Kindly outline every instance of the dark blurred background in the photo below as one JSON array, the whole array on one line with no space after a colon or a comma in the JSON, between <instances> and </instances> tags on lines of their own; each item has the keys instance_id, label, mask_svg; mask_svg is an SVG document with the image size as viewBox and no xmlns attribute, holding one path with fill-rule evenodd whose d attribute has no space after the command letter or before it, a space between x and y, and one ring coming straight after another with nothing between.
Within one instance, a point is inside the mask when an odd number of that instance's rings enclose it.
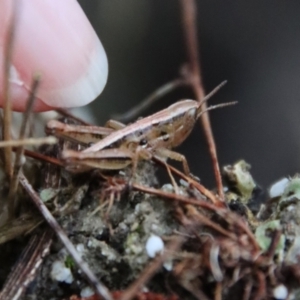
<instances>
[{"instance_id":1,"label":"dark blurred background","mask_svg":"<svg viewBox=\"0 0 300 300\"><path fill-rule=\"evenodd\" d=\"M217 103L238 100L238 105L213 111L211 117L221 165L232 163L241 158L252 164L252 172L257 182L266 187L282 176L292 175L299 170L300 154L300 17L300 2L275 0L236 1L198 0L198 25L202 72L207 93L226 78L229 82L209 103ZM183 41L180 6L177 0L84 0L79 1L98 34L106 50L110 67L108 83L102 95L90 107L98 124L103 124L114 113L123 113L143 99L156 88L176 77L180 67L186 60L185 47ZM198 123L193 133L178 150L187 156L193 173L210 186L214 184L211 164L201 128ZM143 114L145 116L183 98L193 97L190 91L182 89L173 92Z\"/></svg>"}]
</instances>

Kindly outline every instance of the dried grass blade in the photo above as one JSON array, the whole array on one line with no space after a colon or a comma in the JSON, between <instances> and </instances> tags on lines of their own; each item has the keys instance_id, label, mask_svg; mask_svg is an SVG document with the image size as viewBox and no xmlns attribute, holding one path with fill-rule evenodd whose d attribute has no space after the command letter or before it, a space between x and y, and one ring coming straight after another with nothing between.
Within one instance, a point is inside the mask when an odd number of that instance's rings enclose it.
<instances>
[{"instance_id":1,"label":"dried grass blade","mask_svg":"<svg viewBox=\"0 0 300 300\"><path fill-rule=\"evenodd\" d=\"M20 146L24 147L25 146L37 146L45 144L49 144L49 145L58 143L57 142L57 140L55 137L51 136L50 137L40 138L30 138L18 140L2 141L0 141L0 148L11 147L17 147L13 149L13 151L17 151L17 148L18 150Z\"/></svg>"},{"instance_id":2,"label":"dried grass blade","mask_svg":"<svg viewBox=\"0 0 300 300\"><path fill-rule=\"evenodd\" d=\"M15 161L13 171L12 179L10 183L9 196L8 195L9 203L9 210L11 215L13 215L17 206L17 197L14 197L17 191L18 185L18 178L22 165L22 159L24 152L24 144L18 147L16 153ZM36 74L33 78L29 96L27 102L26 106L26 110L23 115L23 120L20 129L19 136L19 140L23 140L25 138L26 132L30 119L30 117L33 107L36 96L36 94L40 81L40 76Z\"/></svg>"},{"instance_id":3,"label":"dried grass blade","mask_svg":"<svg viewBox=\"0 0 300 300\"><path fill-rule=\"evenodd\" d=\"M52 230L47 229L42 235L37 235L32 236L28 244L22 253L18 261L9 275L0 294L0 300L18 300L22 295L30 283L34 278L37 271L42 262L43 258L49 253L50 246L52 242Z\"/></svg>"},{"instance_id":4,"label":"dried grass blade","mask_svg":"<svg viewBox=\"0 0 300 300\"><path fill-rule=\"evenodd\" d=\"M11 65L13 53L13 49L18 18L19 13L20 9L20 4L18 0L13 0L13 10L11 19L8 27L7 38L4 51L4 75L3 90L4 106L3 119L2 130L3 140L7 141L11 140L11 125L12 119L11 98L10 81L9 83L11 69ZM11 178L13 173L12 164L12 148L7 146L4 150L4 161L5 171L8 177Z\"/></svg>"}]
</instances>

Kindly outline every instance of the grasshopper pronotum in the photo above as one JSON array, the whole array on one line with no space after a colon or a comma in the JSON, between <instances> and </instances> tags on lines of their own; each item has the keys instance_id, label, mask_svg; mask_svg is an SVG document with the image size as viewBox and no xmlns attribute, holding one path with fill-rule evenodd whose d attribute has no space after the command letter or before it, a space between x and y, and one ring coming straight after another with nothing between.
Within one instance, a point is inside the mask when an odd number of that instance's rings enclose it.
<instances>
[{"instance_id":1,"label":"grasshopper pronotum","mask_svg":"<svg viewBox=\"0 0 300 300\"><path fill-rule=\"evenodd\" d=\"M224 82L216 88L200 103L193 100L182 100L150 116L140 119L133 123L127 126L117 122L112 121L105 127L93 127L79 126L77 132L75 127L68 125L64 125L55 121L50 121L47 126L47 130L57 135L72 139L78 139L80 143L88 144L95 141L92 137L101 138L96 143L82 151L63 150L62 155L62 159L69 165L94 168L98 168L104 170L117 170L122 169L133 163L136 163L138 159L149 159L154 156L165 159L169 158L182 162L185 174L190 173L186 158L182 155L171 150L181 144L188 136L191 132L196 121L202 113L215 108L234 104L235 102L226 103L213 106L204 111L201 110L201 105L226 83ZM85 140L77 136L81 132Z\"/></svg>"}]
</instances>

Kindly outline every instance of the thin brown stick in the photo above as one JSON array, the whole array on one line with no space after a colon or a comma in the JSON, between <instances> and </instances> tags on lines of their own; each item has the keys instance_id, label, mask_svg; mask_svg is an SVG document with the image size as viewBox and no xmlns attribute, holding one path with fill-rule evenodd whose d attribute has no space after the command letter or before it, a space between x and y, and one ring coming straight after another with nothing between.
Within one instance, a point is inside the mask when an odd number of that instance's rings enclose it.
<instances>
[{"instance_id":1,"label":"thin brown stick","mask_svg":"<svg viewBox=\"0 0 300 300\"><path fill-rule=\"evenodd\" d=\"M166 192L152 188L136 184L132 184L132 188L136 190L151 194L156 195L165 199L167 199L175 201L179 201L180 203L193 205L201 207L205 209L219 213L220 209L214 205L207 202L203 200L191 199L184 196L179 195L172 193ZM236 239L236 236L220 226L212 221L208 218L203 215L198 214L194 216L198 221L212 228L216 231L234 240Z\"/></svg>"},{"instance_id":2,"label":"thin brown stick","mask_svg":"<svg viewBox=\"0 0 300 300\"><path fill-rule=\"evenodd\" d=\"M274 235L271 241L269 248L266 253L266 256L269 257L270 260L273 260L274 254L275 256L276 249L280 240L282 232L280 230L276 230Z\"/></svg>"},{"instance_id":3,"label":"thin brown stick","mask_svg":"<svg viewBox=\"0 0 300 300\"><path fill-rule=\"evenodd\" d=\"M195 223L204 225L213 229L217 232L218 232L231 239L234 240L236 239L236 236L209 218L199 212L191 205L187 205L187 210L189 210L189 221L196 221Z\"/></svg>"},{"instance_id":4,"label":"thin brown stick","mask_svg":"<svg viewBox=\"0 0 300 300\"><path fill-rule=\"evenodd\" d=\"M225 206L222 202L220 206L220 201L218 201L217 197L209 190L207 189L202 185L198 182L192 178L186 175L170 165L168 165L169 170L170 170L175 174L186 181L191 185L194 187L201 193L205 196L213 203L217 206L225 207ZM153 160L159 163L164 166L167 164L155 156L154 158L153 156Z\"/></svg>"},{"instance_id":5,"label":"thin brown stick","mask_svg":"<svg viewBox=\"0 0 300 300\"><path fill-rule=\"evenodd\" d=\"M261 254L261 250L260 247L257 242L256 238L246 222L241 218L239 217L235 217L235 215L229 210L222 210L219 212L218 210L218 214L222 217L229 222L230 219L232 223L234 223L238 227L244 232L246 233L250 240L254 249L255 253L253 253L253 257L257 257ZM259 260L258 257L257 260Z\"/></svg>"},{"instance_id":6,"label":"thin brown stick","mask_svg":"<svg viewBox=\"0 0 300 300\"><path fill-rule=\"evenodd\" d=\"M180 0L182 9L183 28L184 28L186 44L189 62L191 75L190 81L196 97L199 102L204 98L205 92L203 87L201 75L200 70L200 62L198 54L199 53L197 40L196 17L196 12L197 8L196 5L195 0ZM201 117L201 121L208 145L210 154L212 160L215 177L220 201L224 202L224 196L222 180L217 155L216 147L215 143L208 113L204 113ZM207 109L207 104L203 102L203 110Z\"/></svg>"},{"instance_id":7,"label":"thin brown stick","mask_svg":"<svg viewBox=\"0 0 300 300\"><path fill-rule=\"evenodd\" d=\"M255 300L259 300L266 299L266 293L267 295L266 287L266 283L265 274L261 271L257 271L256 275L257 277L257 284L258 286L257 291L253 298Z\"/></svg>"},{"instance_id":8,"label":"thin brown stick","mask_svg":"<svg viewBox=\"0 0 300 300\"><path fill-rule=\"evenodd\" d=\"M156 195L163 198L169 199L174 201L178 201L181 203L185 204L189 204L202 207L203 208L212 211L217 212L218 210L216 206L210 203L203 200L197 199L189 198L185 196L179 195L173 193L167 192L157 189L133 183L131 186L135 190L154 195Z\"/></svg>"},{"instance_id":9,"label":"thin brown stick","mask_svg":"<svg viewBox=\"0 0 300 300\"><path fill-rule=\"evenodd\" d=\"M30 196L32 200L39 210L47 222L55 232L56 234L70 254L77 265L85 275L87 279L91 285L95 290L97 292L98 296L102 297L106 300L113 300L112 296L107 288L101 283L90 269L86 262L80 256L74 246L56 220L45 205L22 172L21 170L19 177L20 183L26 191Z\"/></svg>"},{"instance_id":10,"label":"thin brown stick","mask_svg":"<svg viewBox=\"0 0 300 300\"><path fill-rule=\"evenodd\" d=\"M11 147L13 147L13 151L17 151L17 149L21 146L38 146L46 144L50 145L53 144L57 144L57 138L56 138L53 136L48 136L50 137L34 138L27 138L19 140L1 141L0 142L0 148Z\"/></svg>"},{"instance_id":11,"label":"thin brown stick","mask_svg":"<svg viewBox=\"0 0 300 300\"><path fill-rule=\"evenodd\" d=\"M35 152L28 150L25 149L24 152L24 154L28 157L32 158L49 163L62 167L64 167L64 164L59 160L53 157L47 156L37 152ZM16 148L13 148L13 151L16 151Z\"/></svg>"},{"instance_id":12,"label":"thin brown stick","mask_svg":"<svg viewBox=\"0 0 300 300\"><path fill-rule=\"evenodd\" d=\"M18 178L22 165L22 159L24 152L24 145L22 145L17 148L14 166L12 179L10 183L10 187L8 199L9 199L9 211L11 216L13 215L17 206L17 197L14 197L16 193L18 186ZM23 140L25 137L29 122L30 117L33 107L37 90L39 85L40 80L40 76L34 76L30 90L30 93L27 102L26 106L26 110L23 115L23 120L20 129L19 136L19 140Z\"/></svg>"},{"instance_id":13,"label":"thin brown stick","mask_svg":"<svg viewBox=\"0 0 300 300\"><path fill-rule=\"evenodd\" d=\"M2 130L3 140L7 141L11 140L11 129L12 117L11 100L10 79L11 65L13 53L13 49L18 18L20 1L14 0L12 7L13 7L10 21L7 32L6 41L4 49L4 66L3 73L4 71L3 81L3 92L4 104L3 119ZM6 147L4 150L4 163L6 175L11 178L13 173L12 164L12 147Z\"/></svg>"},{"instance_id":14,"label":"thin brown stick","mask_svg":"<svg viewBox=\"0 0 300 300\"><path fill-rule=\"evenodd\" d=\"M244 289L243 296L242 300L249 300L250 298L251 292L253 287L253 283L252 279L249 278L246 282L245 285Z\"/></svg>"},{"instance_id":15,"label":"thin brown stick","mask_svg":"<svg viewBox=\"0 0 300 300\"><path fill-rule=\"evenodd\" d=\"M223 287L222 282L218 282L217 281L215 290L214 295L214 300L222 300L222 289Z\"/></svg>"},{"instance_id":16,"label":"thin brown stick","mask_svg":"<svg viewBox=\"0 0 300 300\"><path fill-rule=\"evenodd\" d=\"M151 194L156 195L165 199L169 199L175 201L179 201L180 203L193 205L198 206L216 213L229 222L234 222L249 238L252 244L254 251L255 251L254 256L260 254L260 248L256 241L255 237L245 222L240 218L236 217L236 215L228 210L207 202L203 200L197 199L188 198L184 196L166 192L152 188L144 186L139 185L134 183L132 184L132 188L143 192ZM213 228L218 231L222 234L236 240L236 235L227 231L225 233L224 229L219 226L216 223ZM209 220L208 217L204 220L202 215L202 222ZM210 226L210 222L207 222L206 225Z\"/></svg>"},{"instance_id":17,"label":"thin brown stick","mask_svg":"<svg viewBox=\"0 0 300 300\"><path fill-rule=\"evenodd\" d=\"M170 257L170 253L175 252L180 246L183 242L183 238L178 236L175 240L171 241L169 247L167 247L163 254L158 256L147 266L133 283L129 286L127 290L124 291L120 300L126 300L133 299L133 298L139 291L146 282L149 281L158 270L166 259Z\"/></svg>"}]
</instances>

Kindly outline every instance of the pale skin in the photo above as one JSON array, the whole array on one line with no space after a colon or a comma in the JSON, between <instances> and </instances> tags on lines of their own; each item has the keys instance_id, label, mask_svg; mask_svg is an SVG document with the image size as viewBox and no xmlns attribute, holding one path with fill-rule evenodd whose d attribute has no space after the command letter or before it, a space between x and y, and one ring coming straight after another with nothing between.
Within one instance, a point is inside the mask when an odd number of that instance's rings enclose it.
<instances>
[{"instance_id":1,"label":"pale skin","mask_svg":"<svg viewBox=\"0 0 300 300\"><path fill-rule=\"evenodd\" d=\"M57 108L79 107L87 104L95 99L102 91L107 80L108 66L106 54L100 41L84 13L76 0L0 0L0 108L4 105L3 92L4 72L5 48L7 44L7 36L11 22L13 11L16 12L15 32L12 50L11 71L9 80L12 97L12 109L21 112L25 110L27 100L30 89L32 78L35 74L41 74L41 82L38 90L34 108L36 112L51 110ZM14 11L14 2L18 6Z\"/></svg>"}]
</instances>

